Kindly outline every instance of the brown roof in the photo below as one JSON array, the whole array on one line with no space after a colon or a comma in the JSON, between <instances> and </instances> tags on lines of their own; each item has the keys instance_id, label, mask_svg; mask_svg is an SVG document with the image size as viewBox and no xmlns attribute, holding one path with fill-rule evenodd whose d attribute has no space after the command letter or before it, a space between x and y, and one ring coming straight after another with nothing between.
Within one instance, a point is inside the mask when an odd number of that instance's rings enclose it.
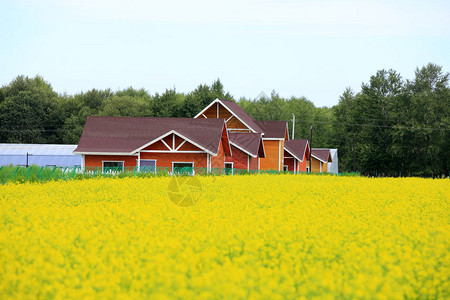
<instances>
[{"instance_id":1,"label":"brown roof","mask_svg":"<svg viewBox=\"0 0 450 300\"><path fill-rule=\"evenodd\" d=\"M265 156L264 146L263 146L261 133L236 133L230 132L229 135L230 144L232 144L241 150L254 157L255 157L259 154L260 157L264 158Z\"/></svg>"},{"instance_id":2,"label":"brown roof","mask_svg":"<svg viewBox=\"0 0 450 300\"><path fill-rule=\"evenodd\" d=\"M297 159L301 161L303 161L304 158L307 152L308 147L309 149L308 141L304 139L297 139L295 140L289 140L284 142L284 147L286 151L287 151Z\"/></svg>"},{"instance_id":3,"label":"brown roof","mask_svg":"<svg viewBox=\"0 0 450 300\"><path fill-rule=\"evenodd\" d=\"M323 162L332 162L331 153L330 154L330 149L323 149L313 148L311 154L313 156L319 160L320 160Z\"/></svg>"},{"instance_id":4,"label":"brown roof","mask_svg":"<svg viewBox=\"0 0 450 300\"><path fill-rule=\"evenodd\" d=\"M277 138L284 139L286 135L287 126L287 122L285 121L256 121L256 122L260 127L261 128L263 133L264 133L264 138Z\"/></svg>"},{"instance_id":5,"label":"brown roof","mask_svg":"<svg viewBox=\"0 0 450 300\"><path fill-rule=\"evenodd\" d=\"M225 106L243 122L252 129L256 132L263 132L259 125L256 122L256 121L235 102L226 100L218 99L221 103Z\"/></svg>"},{"instance_id":6,"label":"brown roof","mask_svg":"<svg viewBox=\"0 0 450 300\"><path fill-rule=\"evenodd\" d=\"M217 154L221 138L225 128L225 123L223 119L202 119L180 118L160 118L138 117L111 117L89 116L87 120L81 137L78 146L73 153L108 153L131 154L149 145L149 143L157 140L172 131L186 138L212 154Z\"/></svg>"}]
</instances>

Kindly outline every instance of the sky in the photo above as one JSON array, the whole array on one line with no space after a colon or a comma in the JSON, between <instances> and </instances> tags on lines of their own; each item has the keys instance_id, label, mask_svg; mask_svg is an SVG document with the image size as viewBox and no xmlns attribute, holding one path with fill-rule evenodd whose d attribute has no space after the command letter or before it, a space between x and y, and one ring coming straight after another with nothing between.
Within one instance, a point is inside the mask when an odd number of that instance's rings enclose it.
<instances>
[{"instance_id":1,"label":"sky","mask_svg":"<svg viewBox=\"0 0 450 300\"><path fill-rule=\"evenodd\" d=\"M166 0L162 1L134 0L0 0L0 85L6 85L19 75L31 76L40 75L51 84L56 92L73 94L94 88L118 90L131 87L138 89L143 88L152 94L174 88L179 92L191 92L200 84L210 84L219 78L224 86L235 98L255 99L262 92L268 95L274 90L282 97L305 97L318 106L332 106L338 104L339 97L348 86L358 93L363 82L367 82L380 69L394 69L404 78L413 80L415 69L431 62L442 66L445 72L450 71L450 1L393 1L257 0L230 0L226 1L206 0Z\"/></svg>"}]
</instances>

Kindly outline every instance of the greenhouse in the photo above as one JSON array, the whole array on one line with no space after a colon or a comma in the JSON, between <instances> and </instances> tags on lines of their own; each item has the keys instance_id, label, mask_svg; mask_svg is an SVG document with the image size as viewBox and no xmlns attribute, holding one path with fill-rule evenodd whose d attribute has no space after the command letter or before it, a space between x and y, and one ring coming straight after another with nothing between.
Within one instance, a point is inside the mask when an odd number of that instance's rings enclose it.
<instances>
[{"instance_id":1,"label":"greenhouse","mask_svg":"<svg viewBox=\"0 0 450 300\"><path fill-rule=\"evenodd\" d=\"M81 155L74 155L73 152L77 145L38 144L12 144L0 143L0 166L6 166L10 165L17 166L30 166L32 165L48 167L52 166L57 167L68 167L81 166Z\"/></svg>"}]
</instances>

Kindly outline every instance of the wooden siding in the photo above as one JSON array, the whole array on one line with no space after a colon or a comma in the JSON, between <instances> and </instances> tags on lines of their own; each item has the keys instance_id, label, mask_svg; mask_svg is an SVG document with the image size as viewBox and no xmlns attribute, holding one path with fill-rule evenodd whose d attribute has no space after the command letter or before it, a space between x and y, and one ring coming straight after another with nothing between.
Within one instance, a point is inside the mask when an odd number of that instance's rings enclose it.
<instances>
[{"instance_id":1,"label":"wooden siding","mask_svg":"<svg viewBox=\"0 0 450 300\"><path fill-rule=\"evenodd\" d=\"M102 161L124 161L124 168L129 167L129 168L133 167L136 167L137 163L137 160L138 156L128 156L108 155L85 155L85 167L98 167L100 170L102 167Z\"/></svg>"},{"instance_id":2,"label":"wooden siding","mask_svg":"<svg viewBox=\"0 0 450 300\"><path fill-rule=\"evenodd\" d=\"M284 165L287 165L288 167L288 171L292 172L296 172L295 167L294 169L295 165L294 167L295 164L294 161L298 161L297 162L299 161L293 157L284 157Z\"/></svg>"},{"instance_id":3,"label":"wooden siding","mask_svg":"<svg viewBox=\"0 0 450 300\"><path fill-rule=\"evenodd\" d=\"M214 104L208 109L204 112L203 113L203 115L200 115L199 118L204 118L204 114L207 118L217 118L217 104Z\"/></svg>"},{"instance_id":4,"label":"wooden siding","mask_svg":"<svg viewBox=\"0 0 450 300\"><path fill-rule=\"evenodd\" d=\"M303 162L297 161L298 165L298 172L306 172L306 167L310 165L308 164L307 166L307 159L308 158L304 157Z\"/></svg>"},{"instance_id":5,"label":"wooden siding","mask_svg":"<svg viewBox=\"0 0 450 300\"><path fill-rule=\"evenodd\" d=\"M288 170L290 171L294 171L294 161L295 159L296 172L306 172L306 167L309 166L309 161L307 164L307 159L306 155L303 157L303 161L300 161L291 156L287 151L284 151L284 165L288 165Z\"/></svg>"},{"instance_id":6,"label":"wooden siding","mask_svg":"<svg viewBox=\"0 0 450 300\"><path fill-rule=\"evenodd\" d=\"M177 150L180 151L203 151L203 150L194 145L187 141Z\"/></svg>"},{"instance_id":7,"label":"wooden siding","mask_svg":"<svg viewBox=\"0 0 450 300\"><path fill-rule=\"evenodd\" d=\"M214 105L213 105L204 112L203 111L203 115L198 116L198 118L204 118L205 115L208 118L217 118L217 105L219 108L219 118L224 118L222 119L228 120L232 115L223 105L215 103ZM234 116L226 123L228 129L248 129L245 131L241 130L237 130L234 132L251 132L251 130L241 122Z\"/></svg>"},{"instance_id":8,"label":"wooden siding","mask_svg":"<svg viewBox=\"0 0 450 300\"><path fill-rule=\"evenodd\" d=\"M175 150L184 140L184 139L176 135L175 136Z\"/></svg>"},{"instance_id":9,"label":"wooden siding","mask_svg":"<svg viewBox=\"0 0 450 300\"><path fill-rule=\"evenodd\" d=\"M225 124L227 124L227 128L230 129L234 128L237 129L245 129L249 130L250 129L246 126L235 117L233 117ZM240 132L245 132L243 131L237 131Z\"/></svg>"},{"instance_id":10,"label":"wooden siding","mask_svg":"<svg viewBox=\"0 0 450 300\"><path fill-rule=\"evenodd\" d=\"M226 120L232 116L232 115L226 108L221 105L219 105L219 118L224 118Z\"/></svg>"},{"instance_id":11,"label":"wooden siding","mask_svg":"<svg viewBox=\"0 0 450 300\"><path fill-rule=\"evenodd\" d=\"M324 170L324 165L326 165L327 164L323 163L317 159L313 157L311 157L312 161L311 167L312 171L313 172L317 173L321 172L320 169L322 163L322 172L326 172L328 170ZM309 166L309 161L308 164L307 166Z\"/></svg>"},{"instance_id":12,"label":"wooden siding","mask_svg":"<svg viewBox=\"0 0 450 300\"><path fill-rule=\"evenodd\" d=\"M253 157L249 156L249 169L252 170L258 170L258 157Z\"/></svg>"},{"instance_id":13,"label":"wooden siding","mask_svg":"<svg viewBox=\"0 0 450 300\"><path fill-rule=\"evenodd\" d=\"M193 162L195 168L207 168L207 153L141 153L141 159L152 159L157 160L156 164L156 168L161 167L165 168L169 167L170 171L172 167L172 162Z\"/></svg>"},{"instance_id":14,"label":"wooden siding","mask_svg":"<svg viewBox=\"0 0 450 300\"><path fill-rule=\"evenodd\" d=\"M237 148L232 145L231 147L232 149L232 157L226 157L226 162L233 162L233 168L247 170L248 167L249 169L250 170L258 170L258 157L252 157L248 155L248 154Z\"/></svg>"},{"instance_id":15,"label":"wooden siding","mask_svg":"<svg viewBox=\"0 0 450 300\"><path fill-rule=\"evenodd\" d=\"M214 168L224 168L225 166L225 155L223 145L223 140L221 139L219 146L218 156L211 156L211 167Z\"/></svg>"},{"instance_id":16,"label":"wooden siding","mask_svg":"<svg viewBox=\"0 0 450 300\"><path fill-rule=\"evenodd\" d=\"M166 145L164 145L162 141L158 141L145 148L142 150L163 150L167 151L169 150ZM171 146L171 144L168 145Z\"/></svg>"},{"instance_id":17,"label":"wooden siding","mask_svg":"<svg viewBox=\"0 0 450 300\"><path fill-rule=\"evenodd\" d=\"M231 144L232 156L230 157L226 157L226 162L233 162L233 168L238 169L247 169L247 160L248 154L247 154L239 149L232 145Z\"/></svg>"},{"instance_id":18,"label":"wooden siding","mask_svg":"<svg viewBox=\"0 0 450 300\"><path fill-rule=\"evenodd\" d=\"M283 169L284 147L284 140L263 140L265 151L265 158L260 158L260 169L263 170L270 170L270 169L278 171ZM280 145L281 142L281 147Z\"/></svg>"},{"instance_id":19,"label":"wooden siding","mask_svg":"<svg viewBox=\"0 0 450 300\"><path fill-rule=\"evenodd\" d=\"M242 133L251 133L252 131L248 129L237 129L229 128L227 129L231 132Z\"/></svg>"},{"instance_id":20,"label":"wooden siding","mask_svg":"<svg viewBox=\"0 0 450 300\"><path fill-rule=\"evenodd\" d=\"M170 150L162 141L158 141L143 149L144 150L159 150L168 151ZM187 141L177 150L180 151L203 151L203 150L194 145ZM168 136L163 139L167 144L168 146L172 148L173 146L173 134ZM176 135L175 136L175 150L184 140Z\"/></svg>"}]
</instances>

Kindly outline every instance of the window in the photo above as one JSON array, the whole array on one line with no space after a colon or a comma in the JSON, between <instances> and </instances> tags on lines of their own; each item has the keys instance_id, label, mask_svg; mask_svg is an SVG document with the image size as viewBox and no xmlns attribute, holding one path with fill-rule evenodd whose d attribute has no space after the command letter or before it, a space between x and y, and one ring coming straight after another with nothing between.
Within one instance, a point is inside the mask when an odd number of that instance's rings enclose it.
<instances>
[{"instance_id":1,"label":"window","mask_svg":"<svg viewBox=\"0 0 450 300\"><path fill-rule=\"evenodd\" d=\"M286 165L283 166L283 171L288 171L288 166Z\"/></svg>"},{"instance_id":2,"label":"window","mask_svg":"<svg viewBox=\"0 0 450 300\"><path fill-rule=\"evenodd\" d=\"M183 174L194 175L194 163L192 162L172 162L173 172L173 174Z\"/></svg>"},{"instance_id":3,"label":"window","mask_svg":"<svg viewBox=\"0 0 450 300\"><path fill-rule=\"evenodd\" d=\"M310 170L309 166L307 167L306 168L306 172L310 172Z\"/></svg>"},{"instance_id":4,"label":"window","mask_svg":"<svg viewBox=\"0 0 450 300\"><path fill-rule=\"evenodd\" d=\"M234 174L233 167L233 163L231 162L226 162L225 165L225 169L224 171L225 175L232 175Z\"/></svg>"},{"instance_id":5,"label":"window","mask_svg":"<svg viewBox=\"0 0 450 300\"><path fill-rule=\"evenodd\" d=\"M123 161L103 161L103 172L110 172L117 171L115 172L123 171L124 163Z\"/></svg>"},{"instance_id":6,"label":"window","mask_svg":"<svg viewBox=\"0 0 450 300\"><path fill-rule=\"evenodd\" d=\"M140 172L155 172L156 170L156 160L152 160L142 159L140 161Z\"/></svg>"}]
</instances>

